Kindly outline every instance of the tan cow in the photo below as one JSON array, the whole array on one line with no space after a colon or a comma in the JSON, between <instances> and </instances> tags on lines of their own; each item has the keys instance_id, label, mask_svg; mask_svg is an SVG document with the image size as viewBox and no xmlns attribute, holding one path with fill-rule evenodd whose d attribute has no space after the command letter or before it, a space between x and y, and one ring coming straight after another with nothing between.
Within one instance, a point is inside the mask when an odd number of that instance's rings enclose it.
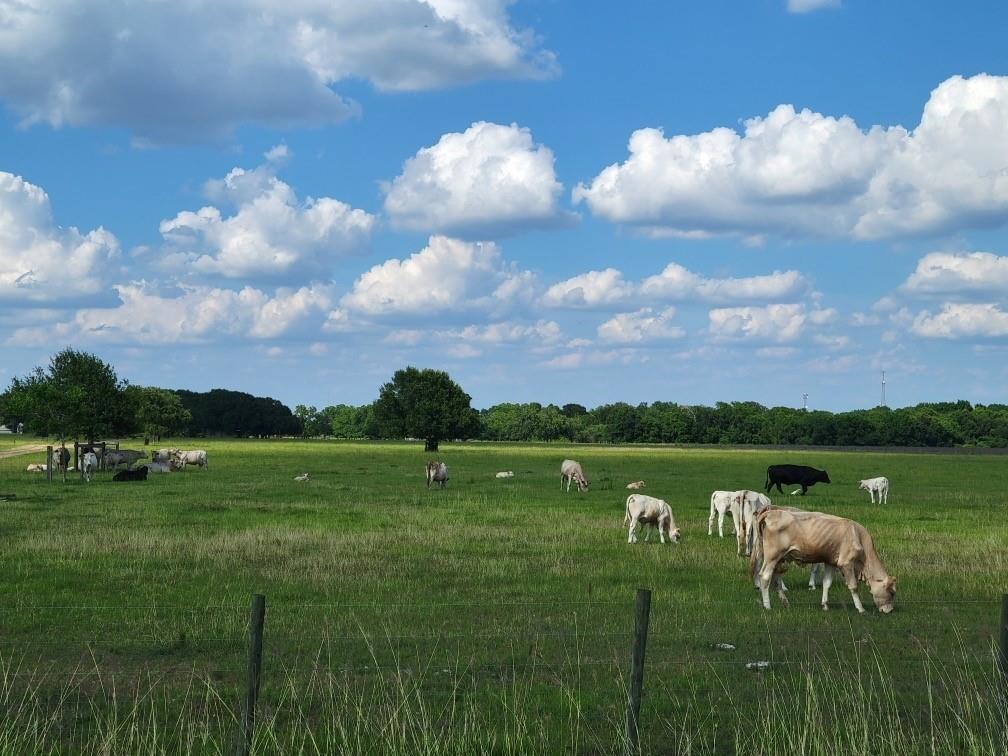
<instances>
[{"instance_id":1,"label":"tan cow","mask_svg":"<svg viewBox=\"0 0 1008 756\"><path fill-rule=\"evenodd\" d=\"M626 489L631 490L640 490L645 488L645 481L640 480L626 484Z\"/></svg>"},{"instance_id":2,"label":"tan cow","mask_svg":"<svg viewBox=\"0 0 1008 756\"><path fill-rule=\"evenodd\" d=\"M822 607L828 610L828 594L835 568L841 574L859 614L865 611L857 591L859 580L869 584L873 599L880 612L889 614L893 609L896 579L886 572L877 553L871 536L861 524L845 518L816 512L789 511L774 507L759 514L756 519L756 546L753 550L750 563L751 574L755 574L760 557L759 579L764 608L770 609L769 589L771 581L775 582L782 604L788 605L780 575L790 561L806 564L822 562L827 565L823 579Z\"/></svg>"},{"instance_id":3,"label":"tan cow","mask_svg":"<svg viewBox=\"0 0 1008 756\"><path fill-rule=\"evenodd\" d=\"M671 543L678 543L680 536L680 531L676 525L669 506L664 500L641 494L630 494L626 501L624 525L629 523L628 544L637 542L636 530L639 523L650 525L657 527L661 542L665 544L665 534L667 534ZM650 530L644 539L649 540Z\"/></svg>"}]
</instances>

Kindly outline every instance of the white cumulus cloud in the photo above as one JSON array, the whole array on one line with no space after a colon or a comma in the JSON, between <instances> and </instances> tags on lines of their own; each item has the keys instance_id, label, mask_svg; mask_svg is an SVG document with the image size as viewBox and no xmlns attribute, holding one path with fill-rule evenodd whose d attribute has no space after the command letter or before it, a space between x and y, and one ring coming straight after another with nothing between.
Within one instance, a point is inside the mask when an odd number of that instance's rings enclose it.
<instances>
[{"instance_id":1,"label":"white cumulus cloud","mask_svg":"<svg viewBox=\"0 0 1008 756\"><path fill-rule=\"evenodd\" d=\"M403 315L423 315L459 311L492 313L516 306L530 299L536 287L535 275L504 261L497 245L491 242L469 242L442 236L431 236L425 248L403 260L393 258L373 267L356 280L351 291L341 298L339 307L330 317L330 329L335 330L349 319L349 313L368 316Z\"/></svg>"},{"instance_id":2,"label":"white cumulus cloud","mask_svg":"<svg viewBox=\"0 0 1008 756\"><path fill-rule=\"evenodd\" d=\"M598 338L603 342L614 343L638 344L678 339L685 335L685 329L671 322L676 310L670 307L657 313L650 308L644 308L635 312L618 314L600 325L597 329Z\"/></svg>"},{"instance_id":3,"label":"white cumulus cloud","mask_svg":"<svg viewBox=\"0 0 1008 756\"><path fill-rule=\"evenodd\" d=\"M965 228L1002 225L1008 218L1008 77L981 74L968 78L954 76L937 86L924 106L920 122L912 131L901 126L860 128L849 116L834 117L781 104L766 116L745 120L743 133L724 127L696 135L665 136L660 129L643 128L630 135L628 158L601 171L591 182L575 187L573 201L586 203L594 215L656 233L815 236L866 239L945 233Z\"/></svg>"},{"instance_id":4,"label":"white cumulus cloud","mask_svg":"<svg viewBox=\"0 0 1008 756\"><path fill-rule=\"evenodd\" d=\"M643 295L657 299L675 301L686 301L693 300L720 303L748 302L793 300L807 295L811 289L811 282L798 271L775 271L771 274L736 278L708 278L692 272L677 263L669 263L661 273L647 278L641 283L640 290Z\"/></svg>"},{"instance_id":5,"label":"white cumulus cloud","mask_svg":"<svg viewBox=\"0 0 1008 756\"><path fill-rule=\"evenodd\" d=\"M927 311L919 313L913 320L911 327L913 333L926 338L957 340L970 340L1008 337L1008 313L995 304L948 303L944 305L941 311L933 314Z\"/></svg>"},{"instance_id":6,"label":"white cumulus cloud","mask_svg":"<svg viewBox=\"0 0 1008 756\"><path fill-rule=\"evenodd\" d=\"M547 290L542 300L546 306L557 307L606 308L627 301L633 296L636 287L624 279L621 272L612 267L601 271L590 271L552 285Z\"/></svg>"},{"instance_id":7,"label":"white cumulus cloud","mask_svg":"<svg viewBox=\"0 0 1008 756\"><path fill-rule=\"evenodd\" d=\"M541 48L535 34L512 26L507 13L508 0L299 0L193 0L183 3L118 0L27 0L0 4L0 95L26 123L123 126L149 141L184 141L227 134L239 123L250 122L279 127L339 122L359 111L335 91L341 82L358 78L386 91L424 90L465 84L488 78L545 77L557 71L554 56Z\"/></svg>"},{"instance_id":8,"label":"white cumulus cloud","mask_svg":"<svg viewBox=\"0 0 1008 756\"><path fill-rule=\"evenodd\" d=\"M329 292L323 288L278 289L273 295L250 286L237 291L204 287L184 287L177 295L159 293L141 282L115 286L121 304L112 308L88 308L78 310L70 320L45 328L23 328L15 330L9 341L13 344L32 344L47 334L69 341L142 345L189 343L210 343L228 338L269 339L281 336L309 317L321 318L331 302Z\"/></svg>"},{"instance_id":9,"label":"white cumulus cloud","mask_svg":"<svg viewBox=\"0 0 1008 756\"><path fill-rule=\"evenodd\" d=\"M110 289L108 277L119 254L119 243L114 235L100 227L83 234L75 227L63 228L55 224L48 196L42 188L10 173L0 171L0 300L28 303L47 303L95 295Z\"/></svg>"},{"instance_id":10,"label":"white cumulus cloud","mask_svg":"<svg viewBox=\"0 0 1008 756\"><path fill-rule=\"evenodd\" d=\"M922 295L962 295L998 293L1008 296L1008 257L985 252L957 253L935 252L926 255L919 260L916 268L902 287L906 293Z\"/></svg>"},{"instance_id":11,"label":"white cumulus cloud","mask_svg":"<svg viewBox=\"0 0 1008 756\"><path fill-rule=\"evenodd\" d=\"M234 212L228 216L216 206L206 206L196 211L185 211L161 222L159 230L166 241L162 268L174 272L192 272L231 278L284 281L329 278L334 261L367 249L376 220L374 216L330 197L299 199L291 187L274 175L272 162L250 171L235 167L224 179L207 182L205 189L206 196L217 203L232 205Z\"/></svg>"},{"instance_id":12,"label":"white cumulus cloud","mask_svg":"<svg viewBox=\"0 0 1008 756\"><path fill-rule=\"evenodd\" d=\"M840 7L842 0L787 0L787 8L789 12L796 13L805 13L826 8L831 8Z\"/></svg>"},{"instance_id":13,"label":"white cumulus cloud","mask_svg":"<svg viewBox=\"0 0 1008 756\"><path fill-rule=\"evenodd\" d=\"M796 340L802 333L808 319L804 306L799 304L776 304L763 307L712 308L709 313L709 331L716 339L729 340L749 340L769 342L788 342Z\"/></svg>"},{"instance_id":14,"label":"white cumulus cloud","mask_svg":"<svg viewBox=\"0 0 1008 756\"><path fill-rule=\"evenodd\" d=\"M393 224L398 227L482 239L511 234L527 229L557 227L571 222L574 216L557 205L563 187L555 177L553 154L546 146L535 145L528 129L478 121L464 132L444 134L436 145L423 148L404 164L402 173L387 186L384 207Z\"/></svg>"}]
</instances>

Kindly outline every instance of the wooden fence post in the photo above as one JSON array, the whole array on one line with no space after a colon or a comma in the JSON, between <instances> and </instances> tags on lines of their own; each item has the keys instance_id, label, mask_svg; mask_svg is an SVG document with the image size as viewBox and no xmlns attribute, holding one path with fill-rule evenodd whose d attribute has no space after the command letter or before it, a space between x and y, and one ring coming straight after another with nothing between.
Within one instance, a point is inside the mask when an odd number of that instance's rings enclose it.
<instances>
[{"instance_id":1,"label":"wooden fence post","mask_svg":"<svg viewBox=\"0 0 1008 756\"><path fill-rule=\"evenodd\" d=\"M47 451L47 463L46 467L47 479L51 483L53 478L52 472L53 462L53 447L50 445L46 447Z\"/></svg>"},{"instance_id":2,"label":"wooden fence post","mask_svg":"<svg viewBox=\"0 0 1008 756\"><path fill-rule=\"evenodd\" d=\"M249 639L246 692L242 715L241 729L237 751L238 756L247 756L251 755L254 733L254 724L255 710L259 689L262 661L262 643L265 608L265 597L259 593L252 596L249 629Z\"/></svg>"},{"instance_id":3,"label":"wooden fence post","mask_svg":"<svg viewBox=\"0 0 1008 756\"><path fill-rule=\"evenodd\" d=\"M650 609L651 593L649 589L639 588L636 593L635 608L635 621L629 691L626 714L625 753L629 756L636 756L639 752L639 731L638 727L642 693L644 664Z\"/></svg>"},{"instance_id":4,"label":"wooden fence post","mask_svg":"<svg viewBox=\"0 0 1008 756\"><path fill-rule=\"evenodd\" d=\"M1000 636L1000 663L1004 693L1006 701L1008 701L1008 594L1003 594L1002 598L1001 613Z\"/></svg>"}]
</instances>

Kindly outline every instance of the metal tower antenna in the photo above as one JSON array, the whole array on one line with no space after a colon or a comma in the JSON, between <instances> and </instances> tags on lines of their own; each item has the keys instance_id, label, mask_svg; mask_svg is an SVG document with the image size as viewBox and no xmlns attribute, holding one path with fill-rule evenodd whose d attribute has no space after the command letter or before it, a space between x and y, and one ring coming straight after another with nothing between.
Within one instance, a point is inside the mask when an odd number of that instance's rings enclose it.
<instances>
[{"instance_id":1,"label":"metal tower antenna","mask_svg":"<svg viewBox=\"0 0 1008 756\"><path fill-rule=\"evenodd\" d=\"M885 375L884 369L881 373L881 406L884 407L886 406L885 388L886 384Z\"/></svg>"},{"instance_id":2,"label":"metal tower antenna","mask_svg":"<svg viewBox=\"0 0 1008 756\"><path fill-rule=\"evenodd\" d=\"M803 411L807 411L807 402L808 396L807 392L802 394L803 400Z\"/></svg>"}]
</instances>

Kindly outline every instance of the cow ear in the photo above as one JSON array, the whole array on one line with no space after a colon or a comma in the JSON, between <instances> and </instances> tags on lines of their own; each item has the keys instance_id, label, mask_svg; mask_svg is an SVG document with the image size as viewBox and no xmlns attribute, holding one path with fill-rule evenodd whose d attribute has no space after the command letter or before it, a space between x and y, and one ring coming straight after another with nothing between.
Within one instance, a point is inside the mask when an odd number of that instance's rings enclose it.
<instances>
[{"instance_id":1,"label":"cow ear","mask_svg":"<svg viewBox=\"0 0 1008 756\"><path fill-rule=\"evenodd\" d=\"M896 577L890 576L886 582L886 587L890 590L895 591L896 583Z\"/></svg>"}]
</instances>

